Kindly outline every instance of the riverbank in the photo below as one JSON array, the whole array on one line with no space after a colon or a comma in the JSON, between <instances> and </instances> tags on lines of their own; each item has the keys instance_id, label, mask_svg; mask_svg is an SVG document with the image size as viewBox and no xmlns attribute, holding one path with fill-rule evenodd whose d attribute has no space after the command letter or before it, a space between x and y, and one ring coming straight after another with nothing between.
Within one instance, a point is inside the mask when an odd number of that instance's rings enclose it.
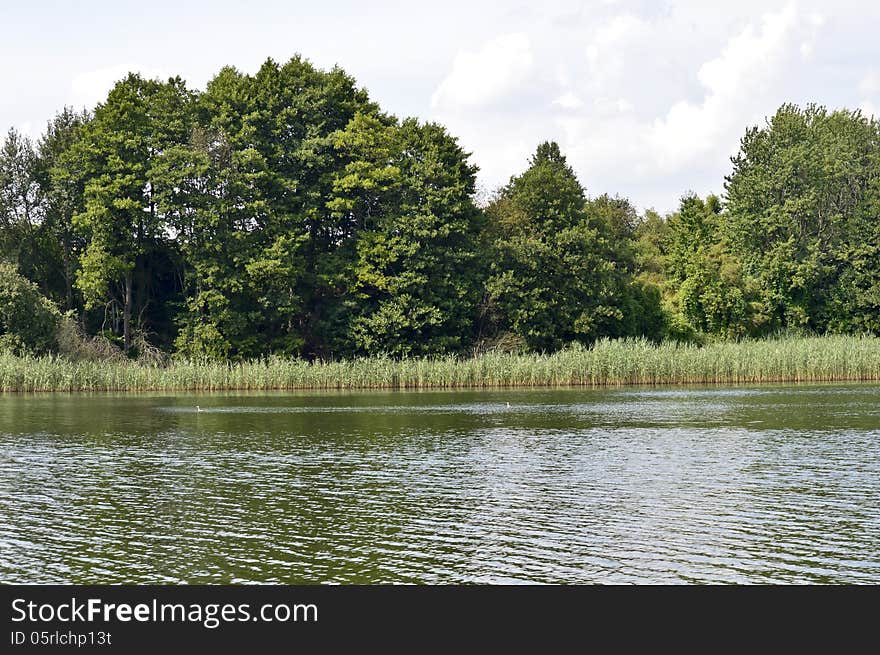
<instances>
[{"instance_id":1,"label":"riverbank","mask_svg":"<svg viewBox=\"0 0 880 655\"><path fill-rule=\"evenodd\" d=\"M573 347L550 355L491 353L472 358L452 357L402 359L377 357L335 362L310 362L277 357L237 363L176 361L167 366L145 366L132 362L76 362L57 357L21 357L0 353L0 392L205 391L325 389L408 389L572 386L674 385L679 384L731 384L776 382L851 381L880 380L880 338L860 336L824 336L696 345L671 343L655 344L642 340L601 341L591 348Z\"/></svg>"}]
</instances>

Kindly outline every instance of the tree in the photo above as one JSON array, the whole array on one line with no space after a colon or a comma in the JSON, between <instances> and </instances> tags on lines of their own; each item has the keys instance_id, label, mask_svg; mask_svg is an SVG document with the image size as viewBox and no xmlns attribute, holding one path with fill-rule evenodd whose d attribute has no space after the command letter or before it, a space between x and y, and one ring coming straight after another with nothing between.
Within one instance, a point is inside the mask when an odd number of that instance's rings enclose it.
<instances>
[{"instance_id":1,"label":"tree","mask_svg":"<svg viewBox=\"0 0 880 655\"><path fill-rule=\"evenodd\" d=\"M663 260L672 293L667 302L670 335L676 338L691 337L698 333L720 335L735 338L755 333L763 321L760 303L756 301L754 288L744 276L740 262L730 251L723 228L725 217L718 196L710 195L703 199L692 193L682 196L679 210L667 218L662 249L665 254Z\"/></svg>"},{"instance_id":2,"label":"tree","mask_svg":"<svg viewBox=\"0 0 880 655\"><path fill-rule=\"evenodd\" d=\"M356 307L349 325L358 352L403 355L462 351L473 340L473 328L482 280L477 259L477 240L483 225L483 215L473 204L476 170L455 139L437 124L405 120L398 128L362 118L354 120L345 134L340 134L340 141L369 146L372 162L356 158L336 187L345 193L347 200L338 199L333 207L346 209L362 227L358 240L353 291Z\"/></svg>"},{"instance_id":3,"label":"tree","mask_svg":"<svg viewBox=\"0 0 880 655\"><path fill-rule=\"evenodd\" d=\"M86 308L94 308L104 303L113 308L121 307L123 345L127 351L132 347L133 311L139 310L133 321L139 323L150 301L151 262L165 248L168 234L165 219L157 210L157 181L153 173L153 164L169 148L186 140L190 130L189 109L191 97L180 78L174 78L165 83L131 74L114 86L105 102L96 108L93 119L84 127L83 137L76 142L76 157L84 164L84 210L74 216L74 227L85 237L87 245L80 257L77 286L84 296Z\"/></svg>"},{"instance_id":4,"label":"tree","mask_svg":"<svg viewBox=\"0 0 880 655\"><path fill-rule=\"evenodd\" d=\"M43 221L45 209L44 189L40 184L39 175L40 161L32 141L15 130L10 128L0 150L0 255L19 266L32 279L39 279L38 270L40 266L40 247L39 228Z\"/></svg>"},{"instance_id":5,"label":"tree","mask_svg":"<svg viewBox=\"0 0 880 655\"><path fill-rule=\"evenodd\" d=\"M645 213L642 219L633 230L633 246L637 276L641 282L657 287L661 292L665 291L667 262L668 224L660 214L650 208Z\"/></svg>"},{"instance_id":6,"label":"tree","mask_svg":"<svg viewBox=\"0 0 880 655\"><path fill-rule=\"evenodd\" d=\"M607 302L617 306L619 319L606 324L602 336L612 337L643 336L656 340L660 339L664 330L664 317L661 309L660 290L656 285L638 277L639 267L637 248L637 230L641 222L638 212L627 199L604 194L587 202L586 210L592 224L596 225L600 236L596 245L602 248L601 257L611 264L606 281Z\"/></svg>"},{"instance_id":7,"label":"tree","mask_svg":"<svg viewBox=\"0 0 880 655\"><path fill-rule=\"evenodd\" d=\"M84 248L84 242L73 228L73 217L83 211L84 182L81 172L83 163L77 160L78 149L73 146L81 136L83 127L91 118L87 112L79 113L65 107L49 124L39 143L40 181L46 200L44 229L48 234L46 254L50 260L52 269L45 274L52 297L68 310L81 309L81 305L74 297L74 288L78 266L78 259Z\"/></svg>"},{"instance_id":8,"label":"tree","mask_svg":"<svg viewBox=\"0 0 880 655\"><path fill-rule=\"evenodd\" d=\"M337 68L325 73L298 56L281 66L269 59L253 77L227 67L212 81L198 103L200 132L187 149L174 153L177 163L167 160L165 170L177 180L172 187L198 189L190 200L200 203L197 211L174 210L174 214L194 223L182 231L182 247L191 279L186 311L178 344L186 352L204 351L205 339L223 342L222 353L234 356L256 356L268 351L310 356L325 355L344 329L340 313L350 281L357 226L334 202L339 197L333 186L351 159L333 143L356 114L377 115L377 110L364 91L356 88L353 79ZM190 186L173 170L183 171L191 163L194 177Z\"/></svg>"},{"instance_id":9,"label":"tree","mask_svg":"<svg viewBox=\"0 0 880 655\"><path fill-rule=\"evenodd\" d=\"M8 262L0 262L0 350L11 350L19 354L28 352L38 354L46 353L55 346L58 323L61 317L57 307L40 293L36 285L19 274L14 265Z\"/></svg>"},{"instance_id":10,"label":"tree","mask_svg":"<svg viewBox=\"0 0 880 655\"><path fill-rule=\"evenodd\" d=\"M588 203L583 189L555 143L542 143L531 160L529 168L520 176L512 178L488 209L491 250L491 261L484 312L495 333L513 332L532 350L554 350L572 341L590 342L601 336L626 334L624 311L632 297L628 293L634 263L629 243L635 219L628 203L606 197Z\"/></svg>"},{"instance_id":11,"label":"tree","mask_svg":"<svg viewBox=\"0 0 880 655\"><path fill-rule=\"evenodd\" d=\"M802 328L821 331L855 326L848 318L871 308L871 303L863 293L875 284L863 274L877 269L875 220L871 196L880 172L877 162L879 124L864 117L858 112L840 111L830 112L813 104L803 110L793 105L783 105L764 127L747 130L725 186L729 216L725 226L732 251L742 263L744 275L754 280L767 313L767 328ZM873 319L856 322L868 326Z\"/></svg>"}]
</instances>

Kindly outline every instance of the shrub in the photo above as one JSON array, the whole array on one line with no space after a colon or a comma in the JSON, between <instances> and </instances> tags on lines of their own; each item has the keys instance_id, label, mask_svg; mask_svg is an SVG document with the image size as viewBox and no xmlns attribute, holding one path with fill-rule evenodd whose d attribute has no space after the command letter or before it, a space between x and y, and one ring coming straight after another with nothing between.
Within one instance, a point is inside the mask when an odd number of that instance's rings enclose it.
<instances>
[{"instance_id":1,"label":"shrub","mask_svg":"<svg viewBox=\"0 0 880 655\"><path fill-rule=\"evenodd\" d=\"M6 262L0 262L0 348L20 354L27 352L38 354L49 352L56 347L56 331L62 315L54 304L40 293L36 285L20 275L13 264Z\"/></svg>"},{"instance_id":2,"label":"shrub","mask_svg":"<svg viewBox=\"0 0 880 655\"><path fill-rule=\"evenodd\" d=\"M122 349L102 335L88 336L77 322L71 312L64 315L59 322L56 334L57 349L60 354L72 361L119 362L126 359Z\"/></svg>"}]
</instances>

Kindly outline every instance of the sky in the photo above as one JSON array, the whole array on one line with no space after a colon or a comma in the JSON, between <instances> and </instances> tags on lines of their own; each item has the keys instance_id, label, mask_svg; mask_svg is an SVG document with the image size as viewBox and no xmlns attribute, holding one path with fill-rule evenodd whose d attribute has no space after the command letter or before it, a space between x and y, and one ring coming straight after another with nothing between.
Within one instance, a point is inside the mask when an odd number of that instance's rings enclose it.
<instances>
[{"instance_id":1,"label":"sky","mask_svg":"<svg viewBox=\"0 0 880 655\"><path fill-rule=\"evenodd\" d=\"M93 107L128 70L161 77L181 75L192 88L201 88L226 64L251 73L269 56L282 63L298 52L323 69L339 64L388 112L443 123L478 164L481 192L488 193L524 170L538 143L556 139L590 195L615 194L630 198L641 210L673 211L684 193L723 193L723 182L747 126L760 125L784 102L851 108L880 117L880 3L839 0L833 3L803 0L719 2L622 0L501 2L279 1L125 0L0 0L3 30L0 51L0 131L15 128L36 138L61 106Z\"/></svg>"}]
</instances>

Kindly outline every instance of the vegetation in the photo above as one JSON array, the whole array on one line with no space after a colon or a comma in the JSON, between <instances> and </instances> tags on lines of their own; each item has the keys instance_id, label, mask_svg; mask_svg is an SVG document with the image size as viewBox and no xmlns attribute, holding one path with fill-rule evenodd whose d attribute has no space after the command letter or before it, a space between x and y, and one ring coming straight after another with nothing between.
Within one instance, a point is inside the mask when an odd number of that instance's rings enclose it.
<instances>
[{"instance_id":1,"label":"vegetation","mask_svg":"<svg viewBox=\"0 0 880 655\"><path fill-rule=\"evenodd\" d=\"M252 76L224 67L202 92L189 89L180 77L162 81L127 75L92 112L61 111L36 144L11 129L0 149L0 300L0 350L4 351L4 388L286 388L304 386L442 386L464 384L680 382L753 379L874 378L869 358L880 328L880 122L852 111L785 105L763 126L747 129L721 196L685 194L674 214L638 213L625 198L588 194L555 142L541 143L527 165L482 208L475 203L476 166L443 126L385 114L343 70L321 71L297 56L283 65L269 60ZM778 341L778 333L866 336ZM612 352L638 359L603 369ZM771 354L780 349L793 358L790 369Z\"/></svg>"},{"instance_id":2,"label":"vegetation","mask_svg":"<svg viewBox=\"0 0 880 655\"><path fill-rule=\"evenodd\" d=\"M52 350L56 343L56 335L61 317L53 303L41 295L35 284L18 274L14 266L8 263L0 262L0 351L43 353Z\"/></svg>"},{"instance_id":3,"label":"vegetation","mask_svg":"<svg viewBox=\"0 0 880 655\"><path fill-rule=\"evenodd\" d=\"M490 335L509 333L515 335L532 351L553 351L571 342L592 343L596 338L641 335L660 336L662 329L662 318L656 306L659 296L649 297L633 278L635 267L632 240L638 215L627 201L603 196L595 200L588 200L583 189L555 143L545 143L539 147L526 172L510 181L488 208L488 273L482 329Z\"/></svg>"},{"instance_id":4,"label":"vegetation","mask_svg":"<svg viewBox=\"0 0 880 655\"><path fill-rule=\"evenodd\" d=\"M550 354L518 354L495 351L468 358L448 356L413 358L370 357L347 361L313 362L276 356L239 362L176 361L167 366L143 365L126 360L114 362L78 361L52 356L19 356L0 352L0 392L81 391L187 391L329 389L431 389L475 387L647 385L880 380L880 338L847 336L777 338L736 342L722 341L702 346L679 342L652 343L644 339L598 340L592 347L572 346Z\"/></svg>"}]
</instances>

